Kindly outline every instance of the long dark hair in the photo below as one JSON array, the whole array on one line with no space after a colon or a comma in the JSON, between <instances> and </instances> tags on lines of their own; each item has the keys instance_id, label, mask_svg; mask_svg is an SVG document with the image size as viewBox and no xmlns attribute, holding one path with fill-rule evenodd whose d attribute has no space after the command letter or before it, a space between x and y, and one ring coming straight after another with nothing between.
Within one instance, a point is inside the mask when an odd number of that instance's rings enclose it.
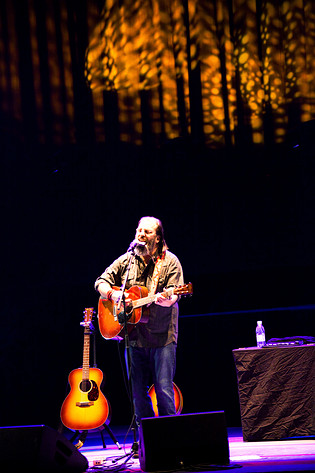
<instances>
[{"instance_id":1,"label":"long dark hair","mask_svg":"<svg viewBox=\"0 0 315 473\"><path fill-rule=\"evenodd\" d=\"M162 256L163 252L167 250L168 248L164 236L164 231L163 226L161 220L157 219L158 218L152 217L156 219L158 225L156 229L156 233L160 238L160 240L158 244L158 251L160 256Z\"/></svg>"}]
</instances>

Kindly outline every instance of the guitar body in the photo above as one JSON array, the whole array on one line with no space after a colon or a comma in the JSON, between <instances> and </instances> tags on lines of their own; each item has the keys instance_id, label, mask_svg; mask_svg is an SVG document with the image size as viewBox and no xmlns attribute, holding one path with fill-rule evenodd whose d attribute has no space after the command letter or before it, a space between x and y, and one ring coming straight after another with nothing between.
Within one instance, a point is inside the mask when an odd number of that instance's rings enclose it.
<instances>
[{"instance_id":1,"label":"guitar body","mask_svg":"<svg viewBox=\"0 0 315 473\"><path fill-rule=\"evenodd\" d=\"M103 425L106 421L109 415L109 405L107 400L99 388L103 379L103 374L101 370L97 368L89 368L89 379L83 379L82 374L82 369L80 368L72 371L69 375L69 383L71 388L70 392L64 401L61 410L61 419L64 425L70 429L75 430L88 430L97 428Z\"/></svg>"},{"instance_id":2,"label":"guitar body","mask_svg":"<svg viewBox=\"0 0 315 473\"><path fill-rule=\"evenodd\" d=\"M118 335L124 330L124 319L123 303L119 309L116 304L109 300L100 298L98 305L98 322L101 335L106 339L122 338ZM130 314L127 307L127 311L128 329L132 330L133 326L139 322L147 322L147 309L143 307L131 308ZM148 289L144 286L132 286L126 293L126 298L136 301L143 298L147 297L148 293ZM113 287L113 290L121 290L117 287Z\"/></svg>"}]
</instances>

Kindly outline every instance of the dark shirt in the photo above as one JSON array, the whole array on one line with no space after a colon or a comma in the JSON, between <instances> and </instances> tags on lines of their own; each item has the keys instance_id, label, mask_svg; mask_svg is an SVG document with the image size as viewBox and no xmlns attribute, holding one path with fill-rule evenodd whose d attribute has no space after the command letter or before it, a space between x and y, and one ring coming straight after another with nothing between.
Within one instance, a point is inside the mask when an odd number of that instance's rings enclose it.
<instances>
[{"instance_id":1,"label":"dark shirt","mask_svg":"<svg viewBox=\"0 0 315 473\"><path fill-rule=\"evenodd\" d=\"M130 343L132 346L147 347L161 347L173 342L177 343L178 335L178 304L177 302L170 307L163 307L157 304L153 303L149 306L149 319L147 323L143 323L139 322L129 334ZM162 266L156 291L156 293L161 292L166 289L183 284L183 273L181 265L177 257L169 251L166 251ZM155 262L151 259L146 265L141 257L136 255L130 268L129 275L126 285L127 290L132 286L136 285L141 286L146 286L150 293ZM116 286L120 288L125 281L128 264L131 253L125 253L113 262L96 281L95 288L104 281L112 286Z\"/></svg>"}]
</instances>

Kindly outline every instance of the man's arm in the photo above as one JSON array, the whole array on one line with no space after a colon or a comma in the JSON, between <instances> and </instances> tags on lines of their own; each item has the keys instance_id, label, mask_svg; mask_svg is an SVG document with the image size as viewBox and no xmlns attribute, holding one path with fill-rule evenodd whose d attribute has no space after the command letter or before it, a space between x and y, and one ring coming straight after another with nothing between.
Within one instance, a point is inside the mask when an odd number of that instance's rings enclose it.
<instances>
[{"instance_id":1,"label":"man's arm","mask_svg":"<svg viewBox=\"0 0 315 473\"><path fill-rule=\"evenodd\" d=\"M172 255L171 262L170 260L168 271L168 280L167 287L172 287L183 284L183 273L181 265L178 259L175 255ZM164 297L162 292L161 295L157 297L155 303L164 307L169 307L178 301L178 295L172 295L169 297Z\"/></svg>"},{"instance_id":2,"label":"man's arm","mask_svg":"<svg viewBox=\"0 0 315 473\"><path fill-rule=\"evenodd\" d=\"M108 299L108 295L112 289L111 285L104 281L101 281L98 285L96 289L97 289L100 294L101 297L105 299Z\"/></svg>"},{"instance_id":3,"label":"man's arm","mask_svg":"<svg viewBox=\"0 0 315 473\"><path fill-rule=\"evenodd\" d=\"M122 291L118 290L114 290L110 284L105 281L100 281L96 287L102 298L107 299L115 303L122 297ZM126 301L130 300L127 297Z\"/></svg>"}]
</instances>

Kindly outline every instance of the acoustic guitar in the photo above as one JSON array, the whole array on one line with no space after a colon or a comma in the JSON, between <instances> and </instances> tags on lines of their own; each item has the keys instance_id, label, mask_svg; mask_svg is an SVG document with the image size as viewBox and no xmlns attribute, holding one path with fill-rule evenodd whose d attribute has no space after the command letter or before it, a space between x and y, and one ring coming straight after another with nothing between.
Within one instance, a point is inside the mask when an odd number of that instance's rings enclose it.
<instances>
[{"instance_id":1,"label":"acoustic guitar","mask_svg":"<svg viewBox=\"0 0 315 473\"><path fill-rule=\"evenodd\" d=\"M101 298L99 299L98 308L98 322L101 335L106 339L122 339L119 335L124 330L125 320L125 316L130 329L132 329L134 325L140 322L145 324L148 320L148 310L147 305L155 301L158 296L161 295L168 297L172 295L192 295L193 291L192 282L184 285L167 289L161 293L157 294L148 295L148 289L144 286L133 286L125 292L127 301L126 302L126 315L125 312L124 305L119 303L117 304L107 299ZM114 286L112 290L120 290L119 288Z\"/></svg>"},{"instance_id":2,"label":"acoustic guitar","mask_svg":"<svg viewBox=\"0 0 315 473\"><path fill-rule=\"evenodd\" d=\"M173 382L174 401L175 405L176 414L178 415L181 413L183 406L183 396L178 386ZM156 417L159 415L158 412L157 400L155 388L154 383L150 388L148 392L148 393L151 398L152 405L154 413Z\"/></svg>"},{"instance_id":3,"label":"acoustic guitar","mask_svg":"<svg viewBox=\"0 0 315 473\"><path fill-rule=\"evenodd\" d=\"M103 425L107 421L110 410L109 403L99 388L103 379L103 374L101 370L95 367L91 368L89 363L90 355L90 337L94 308L86 308L84 312L84 320L81 324L84 328L83 361L82 368L74 369L69 375L70 392L64 401L62 405L60 416L63 424L70 429L75 430L88 430L97 428Z\"/></svg>"}]
</instances>

